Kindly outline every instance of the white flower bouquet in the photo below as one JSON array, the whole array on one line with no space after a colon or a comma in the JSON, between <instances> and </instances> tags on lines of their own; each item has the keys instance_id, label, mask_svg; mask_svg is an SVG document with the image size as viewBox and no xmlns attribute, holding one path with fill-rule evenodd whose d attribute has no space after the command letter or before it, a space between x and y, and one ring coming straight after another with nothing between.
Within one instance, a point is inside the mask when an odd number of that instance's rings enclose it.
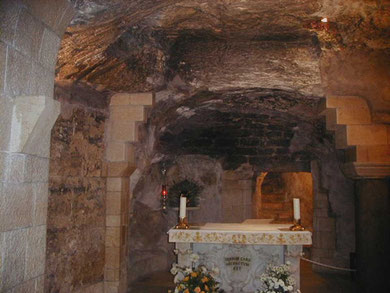
<instances>
[{"instance_id":1,"label":"white flower bouquet","mask_svg":"<svg viewBox=\"0 0 390 293\"><path fill-rule=\"evenodd\" d=\"M264 273L260 276L260 280L264 283L264 289L256 291L259 293L300 293L299 290L294 291L295 279L291 276L290 267L290 262L286 262L288 263L277 266L273 265L269 265Z\"/></svg>"}]
</instances>

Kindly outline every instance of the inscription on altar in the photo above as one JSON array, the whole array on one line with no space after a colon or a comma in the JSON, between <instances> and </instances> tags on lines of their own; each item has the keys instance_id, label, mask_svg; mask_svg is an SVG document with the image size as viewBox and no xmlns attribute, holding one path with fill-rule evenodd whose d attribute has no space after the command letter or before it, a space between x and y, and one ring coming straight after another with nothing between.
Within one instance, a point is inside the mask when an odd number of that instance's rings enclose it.
<instances>
[{"instance_id":1,"label":"inscription on altar","mask_svg":"<svg viewBox=\"0 0 390 293\"><path fill-rule=\"evenodd\" d=\"M231 256L233 257L225 257L225 266L233 267L232 268L232 270L235 271L241 271L242 267L249 267L251 263L251 258L247 257L235 256Z\"/></svg>"},{"instance_id":2,"label":"inscription on altar","mask_svg":"<svg viewBox=\"0 0 390 293\"><path fill-rule=\"evenodd\" d=\"M219 260L223 263L220 269L225 272L225 276L227 280L227 285L234 290L225 290L228 288L221 288L228 292L236 292L239 288L243 288L247 284L251 269L253 265L252 260L254 256L253 252L249 246L243 245L227 245L222 248L222 258Z\"/></svg>"},{"instance_id":3,"label":"inscription on altar","mask_svg":"<svg viewBox=\"0 0 390 293\"><path fill-rule=\"evenodd\" d=\"M197 264L202 264L209 268L219 267L220 273L216 278L220 285L220 289L228 293L252 293L262 286L262 284L257 276L259 276L264 272L265 268L268 263L282 263L284 250L283 246L259 245L244 245L230 244L226 245L216 244L193 243L192 247L194 252L199 255L199 260Z\"/></svg>"}]
</instances>

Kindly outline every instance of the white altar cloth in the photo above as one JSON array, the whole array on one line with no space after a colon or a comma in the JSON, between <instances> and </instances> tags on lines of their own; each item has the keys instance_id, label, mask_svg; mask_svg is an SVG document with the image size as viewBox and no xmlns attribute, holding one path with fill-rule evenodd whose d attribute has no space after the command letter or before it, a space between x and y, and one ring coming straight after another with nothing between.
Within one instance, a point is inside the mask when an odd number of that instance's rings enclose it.
<instances>
[{"instance_id":1,"label":"white altar cloth","mask_svg":"<svg viewBox=\"0 0 390 293\"><path fill-rule=\"evenodd\" d=\"M264 221L259 223L254 220L248 220L242 223L209 223L193 226L189 229L185 230L177 229L170 229L168 232L170 242L207 243L241 244L283 245L308 245L312 244L311 232L307 231L289 231L288 228L293 224L272 224Z\"/></svg>"}]
</instances>

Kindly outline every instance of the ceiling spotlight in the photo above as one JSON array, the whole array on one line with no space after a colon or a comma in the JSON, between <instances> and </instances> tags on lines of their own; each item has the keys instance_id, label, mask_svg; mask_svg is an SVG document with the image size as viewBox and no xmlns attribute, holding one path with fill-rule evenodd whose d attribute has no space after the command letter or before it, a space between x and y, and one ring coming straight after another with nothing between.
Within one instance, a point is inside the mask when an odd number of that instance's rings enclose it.
<instances>
[{"instance_id":1,"label":"ceiling spotlight","mask_svg":"<svg viewBox=\"0 0 390 293\"><path fill-rule=\"evenodd\" d=\"M321 19L321 22L326 23L328 22L328 19L325 17Z\"/></svg>"}]
</instances>

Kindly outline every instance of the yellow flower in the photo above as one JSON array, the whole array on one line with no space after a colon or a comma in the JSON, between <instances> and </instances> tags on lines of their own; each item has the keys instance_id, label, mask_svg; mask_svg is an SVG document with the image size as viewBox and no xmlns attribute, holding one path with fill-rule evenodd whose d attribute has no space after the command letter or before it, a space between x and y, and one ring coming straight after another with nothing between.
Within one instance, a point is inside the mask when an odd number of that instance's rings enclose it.
<instances>
[{"instance_id":1,"label":"yellow flower","mask_svg":"<svg viewBox=\"0 0 390 293\"><path fill-rule=\"evenodd\" d=\"M209 281L209 280L206 276L204 277L203 277L201 281L204 283L205 283Z\"/></svg>"},{"instance_id":2,"label":"yellow flower","mask_svg":"<svg viewBox=\"0 0 390 293\"><path fill-rule=\"evenodd\" d=\"M188 281L189 279L189 277L187 276L182 280L184 281Z\"/></svg>"},{"instance_id":3,"label":"yellow flower","mask_svg":"<svg viewBox=\"0 0 390 293\"><path fill-rule=\"evenodd\" d=\"M196 287L194 290L195 293L200 293L201 291L200 287Z\"/></svg>"},{"instance_id":4,"label":"yellow flower","mask_svg":"<svg viewBox=\"0 0 390 293\"><path fill-rule=\"evenodd\" d=\"M205 293L205 291L201 291L200 293Z\"/></svg>"},{"instance_id":5,"label":"yellow flower","mask_svg":"<svg viewBox=\"0 0 390 293\"><path fill-rule=\"evenodd\" d=\"M196 272L192 272L191 275L191 277L197 277L198 274Z\"/></svg>"},{"instance_id":6,"label":"yellow flower","mask_svg":"<svg viewBox=\"0 0 390 293\"><path fill-rule=\"evenodd\" d=\"M185 293L189 293L189 289L187 289L183 292Z\"/></svg>"}]
</instances>

